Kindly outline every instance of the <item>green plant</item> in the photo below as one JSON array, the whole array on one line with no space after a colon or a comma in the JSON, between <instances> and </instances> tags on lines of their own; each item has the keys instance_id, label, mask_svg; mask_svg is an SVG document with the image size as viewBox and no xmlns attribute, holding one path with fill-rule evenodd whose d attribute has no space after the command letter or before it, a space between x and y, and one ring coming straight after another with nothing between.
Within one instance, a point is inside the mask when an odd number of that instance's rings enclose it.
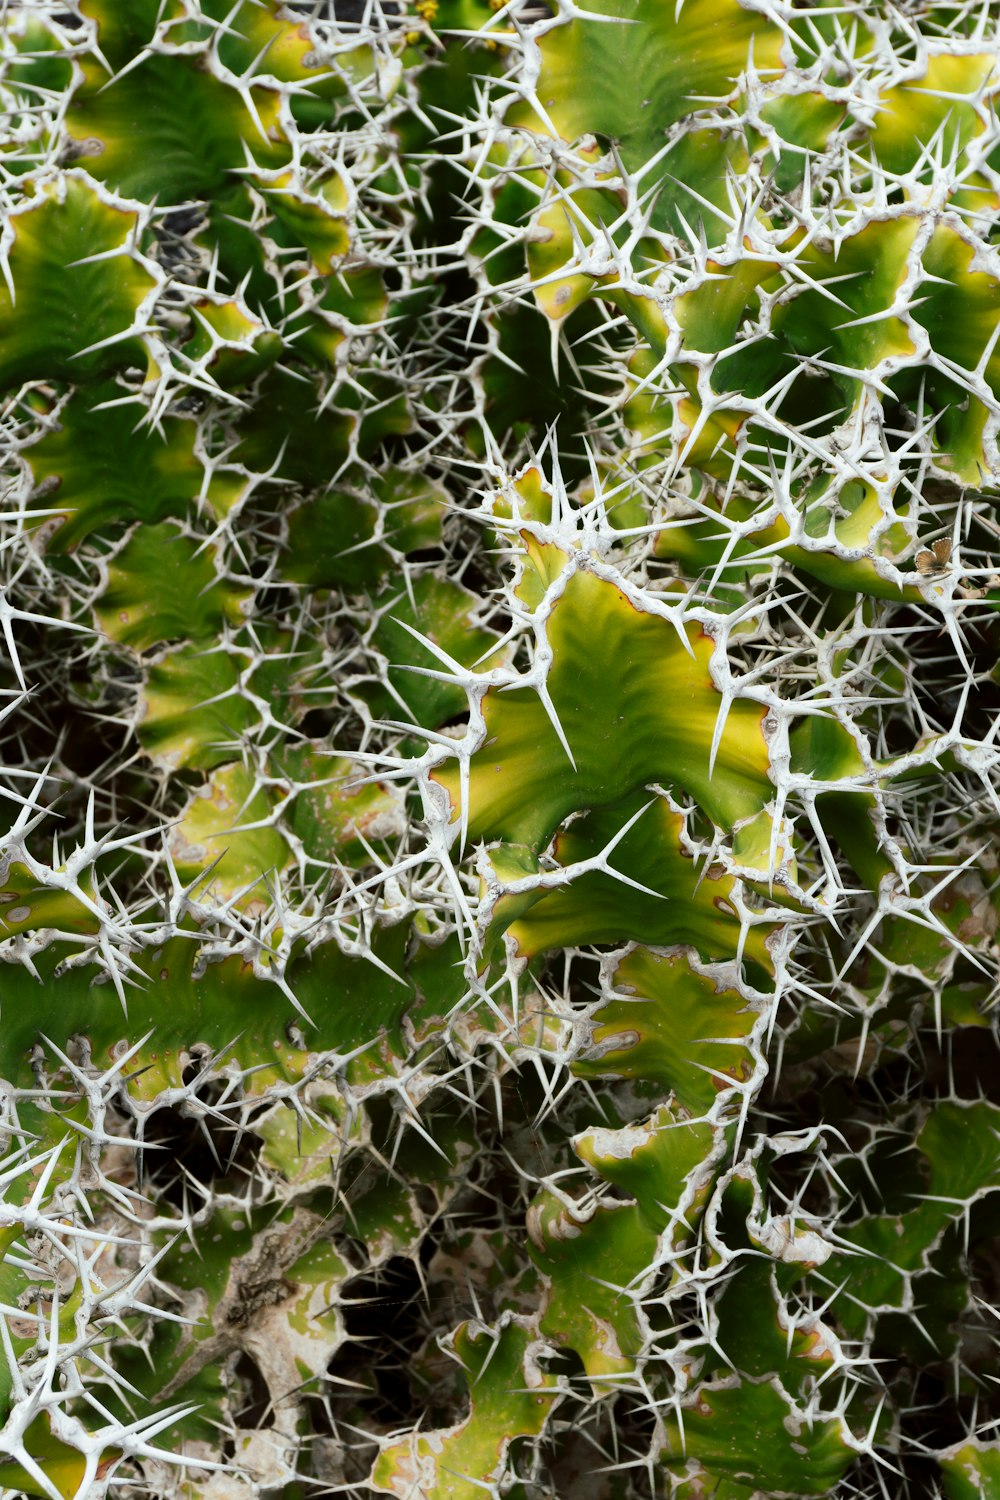
<instances>
[{"instance_id":1,"label":"green plant","mask_svg":"<svg viewBox=\"0 0 1000 1500\"><path fill-rule=\"evenodd\" d=\"M998 434L1000 299L997 17L990 7L570 0L357 0L39 0L3 12L0 257L2 838L0 869L0 1489L81 1500L120 1484L183 1500L325 1491L433 1500L856 1495L1000 1496L994 1372L1000 1101L996 1094Z\"/></svg>"}]
</instances>

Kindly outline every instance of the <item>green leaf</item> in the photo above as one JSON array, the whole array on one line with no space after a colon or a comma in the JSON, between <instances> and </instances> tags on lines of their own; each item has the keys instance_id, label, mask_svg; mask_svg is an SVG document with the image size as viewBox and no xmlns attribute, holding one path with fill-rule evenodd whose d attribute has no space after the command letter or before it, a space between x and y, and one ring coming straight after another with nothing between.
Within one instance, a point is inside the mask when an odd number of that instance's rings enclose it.
<instances>
[{"instance_id":1,"label":"green leaf","mask_svg":"<svg viewBox=\"0 0 1000 1500\"><path fill-rule=\"evenodd\" d=\"M824 358L836 366L832 376L853 404L864 386L856 372L876 369L887 361L900 362L917 359L917 350L906 322L893 309L908 268L908 257L920 230L918 215L902 215L887 220L873 220L855 234L838 241L835 253L810 244L797 262L804 290L785 306L778 328L798 354Z\"/></svg>"},{"instance_id":2,"label":"green leaf","mask_svg":"<svg viewBox=\"0 0 1000 1500\"><path fill-rule=\"evenodd\" d=\"M673 1246L685 1239L699 1217L713 1180L715 1159L720 1153L719 1133L709 1122L686 1120L682 1107L661 1105L648 1120L616 1129L593 1127L574 1137L572 1144L576 1154L609 1181L633 1197L643 1218L658 1236L671 1228L669 1240Z\"/></svg>"},{"instance_id":3,"label":"green leaf","mask_svg":"<svg viewBox=\"0 0 1000 1500\"><path fill-rule=\"evenodd\" d=\"M635 173L661 151L670 126L711 98L728 98L746 67L751 43L756 70L764 75L781 70L782 33L772 21L733 0L688 0L680 9L655 0L590 0L562 24L548 29L538 42L542 66L532 103L519 104L507 114L508 122L573 141L592 133L616 142L626 169ZM681 162L660 163L657 178L664 185L653 212L654 227L663 227L674 191L671 176L682 184L692 180L694 163L688 157ZM702 145L713 154L726 147L721 132L712 131ZM724 168L713 165L710 171L724 179Z\"/></svg>"},{"instance_id":4,"label":"green leaf","mask_svg":"<svg viewBox=\"0 0 1000 1500\"><path fill-rule=\"evenodd\" d=\"M7 252L10 284L0 279L0 387L12 387L28 380L88 381L111 370L137 364L144 373L148 362L140 310L156 291L159 282L137 256L133 245L140 220L134 206L99 193L84 174L66 173L49 181L10 213L8 223L14 240Z\"/></svg>"},{"instance_id":5,"label":"green leaf","mask_svg":"<svg viewBox=\"0 0 1000 1500\"><path fill-rule=\"evenodd\" d=\"M420 476L393 467L371 479L359 473L347 484L323 494L296 508L289 517L287 549L283 572L289 579L320 588L340 588L353 591L379 588L395 565L400 554L439 545L445 493Z\"/></svg>"},{"instance_id":6,"label":"green leaf","mask_svg":"<svg viewBox=\"0 0 1000 1500\"><path fill-rule=\"evenodd\" d=\"M797 1407L776 1379L755 1382L729 1377L718 1382L700 1385L682 1404L682 1417L667 1413L664 1461L694 1460L709 1476L732 1480L771 1495L822 1496L831 1491L858 1455L842 1418L817 1416L811 1409Z\"/></svg>"},{"instance_id":7,"label":"green leaf","mask_svg":"<svg viewBox=\"0 0 1000 1500\"><path fill-rule=\"evenodd\" d=\"M49 1484L66 1500L76 1500L87 1473L87 1459L84 1452L63 1441L53 1433L48 1415L37 1416L22 1437L23 1449L45 1476ZM51 1490L41 1483L36 1473L20 1464L14 1459L0 1459L0 1488L15 1491L44 1500L51 1500ZM122 1455L120 1451L108 1447L99 1460L94 1473L95 1479L102 1479Z\"/></svg>"},{"instance_id":8,"label":"green leaf","mask_svg":"<svg viewBox=\"0 0 1000 1500\"><path fill-rule=\"evenodd\" d=\"M322 670L321 652L314 645L297 647L291 634L277 631L265 621L256 622L217 645L210 642L170 648L148 664L140 696L138 737L144 749L161 767L210 770L232 761L244 743L271 724L293 727L308 710L307 688L316 686L317 667Z\"/></svg>"},{"instance_id":9,"label":"green leaf","mask_svg":"<svg viewBox=\"0 0 1000 1500\"><path fill-rule=\"evenodd\" d=\"M406 819L402 799L389 783L370 782L367 770L342 757L333 756L324 747L310 744L275 753L275 770L295 788L283 820L290 833L300 840L306 857L328 867L341 863L356 867L372 863L373 851L389 857L394 843L405 831Z\"/></svg>"},{"instance_id":10,"label":"green leaf","mask_svg":"<svg viewBox=\"0 0 1000 1500\"><path fill-rule=\"evenodd\" d=\"M536 891L499 899L486 938L487 951L494 950L505 930L516 940L518 952L530 957L546 951L587 943L610 944L635 941L662 946L688 940L704 958L712 960L744 956L768 974L773 966L766 944L774 928L769 922L743 928L732 902L734 882L718 868L702 873L682 841L684 815L667 799L639 794L578 818L556 836L550 853L556 865L566 868L597 858L617 839L606 861L611 870L589 870L556 889L537 886ZM526 864L508 871L522 885L530 875ZM499 876L505 850L502 846L490 856Z\"/></svg>"},{"instance_id":11,"label":"green leaf","mask_svg":"<svg viewBox=\"0 0 1000 1500\"><path fill-rule=\"evenodd\" d=\"M115 537L130 523L156 524L170 517L181 518L194 509L201 494L220 514L228 510L245 483L242 477L217 468L209 472L196 444L198 428L191 419L167 416L156 429L144 423L145 410L140 402L117 405L124 392L111 381L75 392L60 408L39 439L24 452L36 488L31 506L58 514L39 523L48 552L67 553L94 531Z\"/></svg>"},{"instance_id":12,"label":"green leaf","mask_svg":"<svg viewBox=\"0 0 1000 1500\"><path fill-rule=\"evenodd\" d=\"M751 1039L759 1016L755 1006L727 982L727 973L700 966L692 950L681 947L659 951L637 946L623 957L614 971L610 995L592 1010L589 1018L586 1048L574 1061L573 1071L583 1077L619 1076L654 1081L694 1117L707 1114L721 1092L751 1077L756 1067L756 1050Z\"/></svg>"},{"instance_id":13,"label":"green leaf","mask_svg":"<svg viewBox=\"0 0 1000 1500\"><path fill-rule=\"evenodd\" d=\"M530 1239L529 1254L542 1275L542 1295L538 1327L552 1342L576 1351L599 1392L613 1388L616 1379L633 1372L650 1335L640 1308L642 1293L651 1278L658 1237L637 1204L598 1205L591 1214L579 1214L554 1194L545 1192L529 1207L526 1223Z\"/></svg>"},{"instance_id":14,"label":"green leaf","mask_svg":"<svg viewBox=\"0 0 1000 1500\"><path fill-rule=\"evenodd\" d=\"M44 877L15 858L6 863L0 862L0 939L21 933L47 929L64 934L90 935L99 931L101 924L97 911L90 907L71 889L63 889L59 883L46 884ZM93 902L95 892L91 873L79 876L76 888ZM55 871L57 876L65 871Z\"/></svg>"},{"instance_id":15,"label":"green leaf","mask_svg":"<svg viewBox=\"0 0 1000 1500\"><path fill-rule=\"evenodd\" d=\"M1000 1500L1000 1443L971 1439L967 1442L958 1444L940 1455L939 1460L944 1478L944 1493L948 1500Z\"/></svg>"},{"instance_id":16,"label":"green leaf","mask_svg":"<svg viewBox=\"0 0 1000 1500\"><path fill-rule=\"evenodd\" d=\"M410 1051L401 1027L408 1012L446 1016L462 996L463 983L453 947L418 947L407 962L410 927L405 922L373 935L370 958L345 956L333 943L319 946L308 955L295 952L287 970L286 991L238 957L199 965L197 933L183 932L160 948L137 955L124 1007L112 983L94 983L94 969L58 966L76 950L64 943L52 943L34 958L38 978L17 964L6 965L0 1011L0 1077L31 1084L30 1050L46 1036L65 1052L71 1036L85 1037L96 1065L107 1069L134 1044L142 1044L127 1068L129 1094L134 1100L154 1101L163 1090L182 1087L184 1069L193 1056L238 1063L247 1095L264 1097L270 1084L300 1079L308 1069L310 1050L361 1054L344 1068L348 1079L366 1081L393 1074ZM296 1011L288 992L296 997L302 1011Z\"/></svg>"},{"instance_id":17,"label":"green leaf","mask_svg":"<svg viewBox=\"0 0 1000 1500\"><path fill-rule=\"evenodd\" d=\"M613 584L583 570L572 572L548 619L547 632L552 658L545 685L575 763L571 763L540 697L532 688L490 689L482 702L487 736L470 765L468 820L471 839L497 839L541 849L570 812L619 801L637 788L658 782L686 790L725 828L742 817L755 815L770 798L767 745L761 725L765 713L759 705L738 698L730 707L711 771L710 757L721 700L708 668L714 642L696 627L677 627L667 619L640 610ZM457 820L461 793L459 772L449 764L435 775L450 791Z\"/></svg>"},{"instance_id":18,"label":"green leaf","mask_svg":"<svg viewBox=\"0 0 1000 1500\"><path fill-rule=\"evenodd\" d=\"M480 1500L484 1489L501 1483L509 1472L508 1457L512 1444L520 1437L540 1434L560 1393L557 1383L541 1370L537 1359L544 1346L534 1337L529 1322L507 1314L492 1328L466 1323L450 1339L470 1389L470 1413L464 1421L442 1431L416 1432L396 1442L386 1442L374 1466L370 1482L374 1490L409 1500L417 1484L423 1500Z\"/></svg>"},{"instance_id":19,"label":"green leaf","mask_svg":"<svg viewBox=\"0 0 1000 1500\"><path fill-rule=\"evenodd\" d=\"M224 620L235 626L244 622L243 602L248 596L220 579L215 566L215 549L184 534L169 522L137 527L107 567L107 584L96 602L95 613L102 629L111 639L139 651L173 640L204 640L218 636Z\"/></svg>"},{"instance_id":20,"label":"green leaf","mask_svg":"<svg viewBox=\"0 0 1000 1500\"><path fill-rule=\"evenodd\" d=\"M150 53L133 67L110 80L103 66L91 57L82 58L83 84L74 95L66 120L70 138L82 148L91 174L124 194L148 201L156 196L168 206L211 196L226 184L231 172L246 169L247 157L263 165L279 165L289 151L280 128L278 93L261 87L251 90L256 119L238 90L186 56ZM177 108L177 99L184 98L184 109Z\"/></svg>"},{"instance_id":21,"label":"green leaf","mask_svg":"<svg viewBox=\"0 0 1000 1500\"><path fill-rule=\"evenodd\" d=\"M273 804L270 794L258 785L254 776L245 766L237 764L215 770L207 783L194 794L177 823L170 842L171 853L182 881L196 883L198 899L228 900L239 894L240 903L266 908L271 901L267 880L282 870L292 856L288 844L271 820Z\"/></svg>"},{"instance_id":22,"label":"green leaf","mask_svg":"<svg viewBox=\"0 0 1000 1500\"><path fill-rule=\"evenodd\" d=\"M386 665L377 683L362 682L351 687L351 693L365 701L374 716L435 728L466 709L468 701L464 687L419 674L409 668L448 671L434 652L411 634L414 630L462 665L482 671L499 664L500 656L490 653L498 638L496 632L477 622L477 596L457 582L427 572L411 580L409 590L394 586L382 592L373 603L374 626L369 634L370 645Z\"/></svg>"}]
</instances>

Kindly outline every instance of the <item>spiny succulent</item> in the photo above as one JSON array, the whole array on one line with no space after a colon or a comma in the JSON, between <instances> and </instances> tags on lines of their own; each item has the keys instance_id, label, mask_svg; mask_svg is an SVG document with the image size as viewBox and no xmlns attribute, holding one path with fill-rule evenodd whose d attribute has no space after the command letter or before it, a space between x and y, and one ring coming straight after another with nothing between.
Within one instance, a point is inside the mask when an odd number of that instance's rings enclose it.
<instances>
[{"instance_id":1,"label":"spiny succulent","mask_svg":"<svg viewBox=\"0 0 1000 1500\"><path fill-rule=\"evenodd\" d=\"M751 1500L762 1496L1000 1496L995 1386L1000 1103L997 1087L1000 366L1000 14L964 0L814 4L766 0L27 0L0 15L0 629L0 960L0 1491L60 1500L132 1489L159 1500L337 1493L415 1500Z\"/></svg>"}]
</instances>

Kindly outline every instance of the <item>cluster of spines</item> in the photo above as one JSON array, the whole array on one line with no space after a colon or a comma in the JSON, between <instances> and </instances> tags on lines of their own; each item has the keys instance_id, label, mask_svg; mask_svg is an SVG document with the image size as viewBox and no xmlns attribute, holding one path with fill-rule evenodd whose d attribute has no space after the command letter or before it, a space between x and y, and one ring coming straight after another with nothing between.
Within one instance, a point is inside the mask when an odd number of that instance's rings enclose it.
<instances>
[{"instance_id":1,"label":"cluster of spines","mask_svg":"<svg viewBox=\"0 0 1000 1500\"><path fill-rule=\"evenodd\" d=\"M8 648L4 984L6 1397L0 1483L66 1496L137 1464L149 1486L208 1492L227 1453L253 1484L548 1495L606 1442L607 1494L811 1494L914 1470L919 1404L948 1368L957 1427L926 1443L950 1495L991 1494L996 1454L976 1430L984 1340L967 1286L996 1178L994 1115L961 1039L991 1033L996 915L987 830L996 808L992 675L995 291L992 24L988 9L854 15L697 3L590 11L462 3L306 17L257 3L112 6L87 0L7 16L3 331L9 509L1 621ZM357 1303L393 1297L384 1267L415 1271L409 1341L366 1382ZM781 1078L821 1084L831 1112L809 1115ZM141 140L127 129L129 92L145 102Z\"/></svg>"}]
</instances>

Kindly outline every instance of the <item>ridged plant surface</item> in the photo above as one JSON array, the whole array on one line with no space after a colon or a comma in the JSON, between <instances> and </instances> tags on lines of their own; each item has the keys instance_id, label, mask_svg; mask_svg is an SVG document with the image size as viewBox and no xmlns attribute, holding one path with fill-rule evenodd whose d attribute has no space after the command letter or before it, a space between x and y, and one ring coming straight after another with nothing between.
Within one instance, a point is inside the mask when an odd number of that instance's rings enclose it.
<instances>
[{"instance_id":1,"label":"ridged plant surface","mask_svg":"<svg viewBox=\"0 0 1000 1500\"><path fill-rule=\"evenodd\" d=\"M230 1500L334 1494L418 1500L757 1500L773 1496L1000 1498L1000 1076L997 1038L1000 770L1000 8L990 0L545 0L26 0L0 6L0 1496Z\"/></svg>"}]
</instances>

